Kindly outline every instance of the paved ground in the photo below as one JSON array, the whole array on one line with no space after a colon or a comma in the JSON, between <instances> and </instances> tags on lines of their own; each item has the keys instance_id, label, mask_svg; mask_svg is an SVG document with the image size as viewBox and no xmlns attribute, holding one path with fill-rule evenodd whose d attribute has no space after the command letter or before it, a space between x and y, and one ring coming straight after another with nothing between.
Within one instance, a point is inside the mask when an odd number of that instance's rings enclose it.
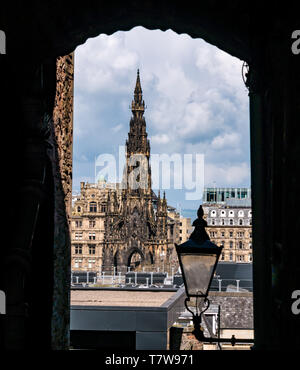
<instances>
[{"instance_id":1,"label":"paved ground","mask_svg":"<svg viewBox=\"0 0 300 370\"><path fill-rule=\"evenodd\" d=\"M129 291L115 291L101 290L93 291L89 290L85 291L81 290L71 290L71 305L104 306L128 306L159 307L169 299L176 292L161 292Z\"/></svg>"}]
</instances>

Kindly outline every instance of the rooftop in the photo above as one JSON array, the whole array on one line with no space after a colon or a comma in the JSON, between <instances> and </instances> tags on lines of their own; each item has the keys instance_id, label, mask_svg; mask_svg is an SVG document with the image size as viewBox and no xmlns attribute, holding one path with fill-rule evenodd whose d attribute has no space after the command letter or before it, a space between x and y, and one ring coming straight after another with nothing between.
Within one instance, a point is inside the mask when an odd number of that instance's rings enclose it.
<instances>
[{"instance_id":1,"label":"rooftop","mask_svg":"<svg viewBox=\"0 0 300 370\"><path fill-rule=\"evenodd\" d=\"M121 291L99 290L71 290L71 305L81 306L105 306L148 307L159 307L163 305L166 301L174 295L174 292L165 292L157 291L159 292L147 291Z\"/></svg>"}]
</instances>

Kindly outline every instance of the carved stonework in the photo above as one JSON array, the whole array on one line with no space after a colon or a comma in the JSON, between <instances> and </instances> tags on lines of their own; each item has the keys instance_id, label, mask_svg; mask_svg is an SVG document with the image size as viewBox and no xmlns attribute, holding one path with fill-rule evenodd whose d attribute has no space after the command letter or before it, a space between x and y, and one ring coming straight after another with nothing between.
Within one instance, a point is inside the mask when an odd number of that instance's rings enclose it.
<instances>
[{"instance_id":1,"label":"carved stonework","mask_svg":"<svg viewBox=\"0 0 300 370\"><path fill-rule=\"evenodd\" d=\"M52 331L52 345L54 349L68 348L69 342L69 311L70 267L69 263L71 247L70 232L70 217L72 193L72 142L73 120L73 74L74 70L73 61L73 54L57 58L57 85L55 103L53 115L53 127L51 139L53 147L49 152L52 157L54 181L55 202L54 243L54 274L55 278L53 298Z\"/></svg>"}]
</instances>

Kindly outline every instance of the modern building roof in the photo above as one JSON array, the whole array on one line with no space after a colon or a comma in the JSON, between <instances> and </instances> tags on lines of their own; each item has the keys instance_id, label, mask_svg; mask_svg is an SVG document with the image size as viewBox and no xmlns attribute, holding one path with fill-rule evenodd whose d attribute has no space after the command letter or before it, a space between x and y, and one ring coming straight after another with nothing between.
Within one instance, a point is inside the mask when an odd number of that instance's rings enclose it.
<instances>
[{"instance_id":1,"label":"modern building roof","mask_svg":"<svg viewBox=\"0 0 300 370\"><path fill-rule=\"evenodd\" d=\"M163 305L170 297L174 295L174 292L165 292L157 291L159 292L147 291L119 291L97 290L71 290L71 305L81 306L105 306L138 307L159 307Z\"/></svg>"}]
</instances>

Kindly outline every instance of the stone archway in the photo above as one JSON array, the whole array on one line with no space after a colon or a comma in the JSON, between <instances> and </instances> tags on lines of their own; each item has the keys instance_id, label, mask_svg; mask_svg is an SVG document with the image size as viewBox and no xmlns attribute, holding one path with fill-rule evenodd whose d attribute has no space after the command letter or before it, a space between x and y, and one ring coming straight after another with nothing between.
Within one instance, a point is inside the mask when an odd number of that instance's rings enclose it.
<instances>
[{"instance_id":1,"label":"stone archway","mask_svg":"<svg viewBox=\"0 0 300 370\"><path fill-rule=\"evenodd\" d=\"M150 29L171 29L178 33L186 33L193 37L200 37L230 54L248 62L250 66L249 83L251 87L250 95L252 183L253 197L253 255L255 305L255 348L299 347L299 320L290 313L290 292L296 290L299 272L299 249L290 230L290 219L299 224L299 190L298 141L299 133L299 58L291 53L291 31L299 28L297 14L292 7L280 2L272 5L274 12L270 13L268 3L254 2L250 4L229 0L218 4L214 1L201 2L198 12L192 2L173 1L138 3L134 1L91 4L76 3L70 4L55 0L45 1L38 8L34 2L5 3L2 7L1 29L7 30L7 54L0 62L4 72L1 80L5 96L2 113L11 124L3 125L2 137L15 139L19 129L24 129L19 141L31 143L25 146L13 144L15 157L24 159L24 168L30 168L21 181L14 171L17 162L11 157L3 164L10 180L10 187L4 182L4 192L8 194L2 205L4 209L11 209L11 215L18 215L18 233L13 232L10 217L4 227L10 235L16 235L4 249L7 265L2 269L8 282L5 288L12 302L20 302L20 307L29 305L30 331L24 330L25 314L19 315L17 324L14 315L15 310L20 308L12 305L7 314L13 320L6 327L4 336L10 348L25 348L32 339L32 346L50 347L60 349L68 347L68 324L69 286L66 282L66 275L69 271L69 252L67 210L68 190L71 186L71 167L67 168L64 164L72 159L72 121L58 120L52 125L54 150L51 162L54 173L44 188L54 199L53 205L46 205L45 213L57 224L49 229L49 221L40 217L39 206L42 201L41 189L43 184L38 182L33 171L43 167L44 156L32 155L35 144L43 149L48 140L43 129L38 136L44 116L45 129L49 122L45 114L52 115L56 84L55 59L60 56L69 54L88 38L103 33L109 34L141 25ZM43 245L49 253L53 251L57 259L46 258L43 266L48 273L49 288L43 298L34 299L36 291L44 291L44 281L27 282L21 286L19 277L25 275L22 269L25 264L34 270L40 263L40 248L30 248L34 234L38 234L37 246ZM70 65L67 56L61 63L62 79L58 79L59 83L69 83L70 75L66 72ZM21 194L19 203L13 207L8 203L16 190ZM10 342L9 332L17 333L19 343ZM31 330L36 325L38 334L45 333L43 339L37 342L35 332ZM55 247L46 234L42 232L44 227L55 240ZM62 103L58 107L63 118L67 109ZM3 146L2 158L7 158L7 152ZM20 37L26 29L26 42ZM15 264L15 260L20 261L20 268ZM10 277L12 266L16 271Z\"/></svg>"},{"instance_id":2,"label":"stone archway","mask_svg":"<svg viewBox=\"0 0 300 370\"><path fill-rule=\"evenodd\" d=\"M142 265L142 264L145 260L144 254L143 253L139 248L135 247L129 251L127 256L128 256L126 260L127 260L127 267L130 267L132 271L133 270L137 268Z\"/></svg>"}]
</instances>

